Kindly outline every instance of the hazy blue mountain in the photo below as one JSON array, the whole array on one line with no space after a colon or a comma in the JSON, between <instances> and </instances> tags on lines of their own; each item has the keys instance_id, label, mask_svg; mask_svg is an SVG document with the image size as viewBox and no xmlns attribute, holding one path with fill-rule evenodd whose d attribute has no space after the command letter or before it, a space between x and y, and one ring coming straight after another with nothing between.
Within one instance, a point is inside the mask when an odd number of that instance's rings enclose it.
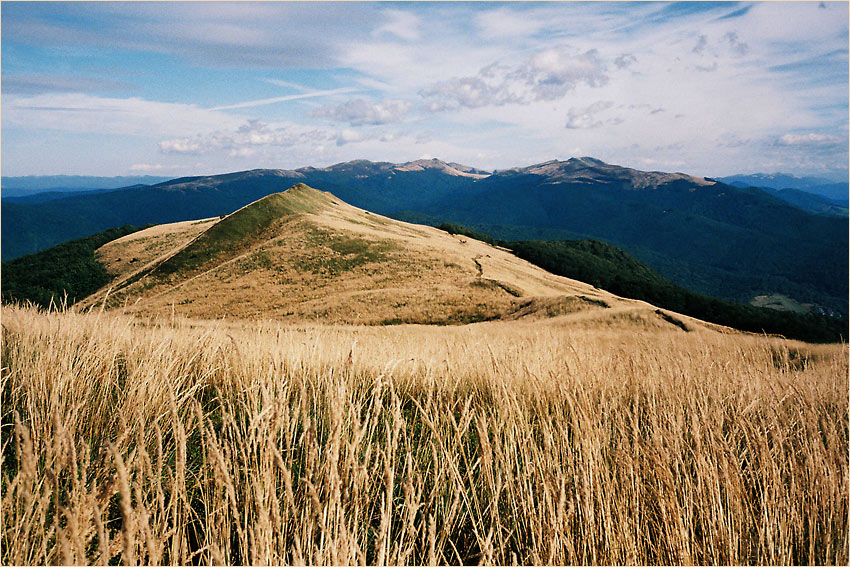
<instances>
[{"instance_id":1,"label":"hazy blue mountain","mask_svg":"<svg viewBox=\"0 0 850 567\"><path fill-rule=\"evenodd\" d=\"M296 170L255 170L215 176L180 178L154 185L70 197L41 203L6 203L2 207L2 255L5 260L116 226L179 221L221 215L299 182L327 191L356 206L382 214L409 219L456 222L506 240L594 238L617 245L680 285L708 295L747 302L757 295L778 293L846 316L848 291L848 223L846 219L808 213L760 189L739 187L678 173L647 172L611 165L592 158L578 158L489 173L431 159L399 164L354 161L323 168L303 168Z\"/></svg>"},{"instance_id":2,"label":"hazy blue mountain","mask_svg":"<svg viewBox=\"0 0 850 567\"><path fill-rule=\"evenodd\" d=\"M803 190L787 188L785 189L776 189L764 188L770 193L791 204L809 212L842 217L848 217L848 203L846 199L843 202L839 200L829 198Z\"/></svg>"},{"instance_id":3,"label":"hazy blue mountain","mask_svg":"<svg viewBox=\"0 0 850 567\"><path fill-rule=\"evenodd\" d=\"M0 191L2 198L27 196L45 192L56 192L60 193L122 188L137 185L149 185L159 183L170 179L169 177L151 176L126 176L106 177L84 176L52 175L50 176L3 176L0 180Z\"/></svg>"},{"instance_id":4,"label":"hazy blue mountain","mask_svg":"<svg viewBox=\"0 0 850 567\"><path fill-rule=\"evenodd\" d=\"M850 189L848 182L839 182L825 178L805 176L796 176L788 174L777 173L771 174L757 173L755 174L740 174L717 178L722 182L740 187L757 187L773 189L795 189L826 197L846 206Z\"/></svg>"},{"instance_id":5,"label":"hazy blue mountain","mask_svg":"<svg viewBox=\"0 0 850 567\"><path fill-rule=\"evenodd\" d=\"M2 200L4 204L9 203L31 204L40 203L73 197L88 195L105 191L110 191L115 189L91 189L87 190L77 190L59 191L59 190L39 192L24 195L7 197L4 195ZM145 187L150 186L139 184L120 188L127 189Z\"/></svg>"}]
</instances>

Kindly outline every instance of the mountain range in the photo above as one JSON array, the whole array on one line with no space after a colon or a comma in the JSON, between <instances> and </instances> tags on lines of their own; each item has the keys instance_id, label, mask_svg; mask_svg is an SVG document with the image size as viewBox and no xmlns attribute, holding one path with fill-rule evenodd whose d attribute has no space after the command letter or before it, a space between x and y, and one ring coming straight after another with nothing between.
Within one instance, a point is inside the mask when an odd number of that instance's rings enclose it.
<instances>
[{"instance_id":1,"label":"mountain range","mask_svg":"<svg viewBox=\"0 0 850 567\"><path fill-rule=\"evenodd\" d=\"M172 179L167 177L145 175L141 176L120 176L110 177L63 175L52 175L44 176L33 175L29 176L3 176L0 181L2 185L3 199L14 198L24 198L47 193L55 195L68 195L76 193L130 187L134 185L149 185L158 183Z\"/></svg>"},{"instance_id":2,"label":"mountain range","mask_svg":"<svg viewBox=\"0 0 850 567\"><path fill-rule=\"evenodd\" d=\"M805 176L800 176L778 173L767 174L763 173L755 174L740 174L718 178L718 180L728 184L743 187L756 187L777 190L792 189L820 196L846 206L848 201L848 181L837 182L826 178Z\"/></svg>"},{"instance_id":3,"label":"mountain range","mask_svg":"<svg viewBox=\"0 0 850 567\"><path fill-rule=\"evenodd\" d=\"M847 316L848 220L804 211L763 190L680 173L648 172L622 167L586 157L491 172L438 160L421 160L400 164L359 160L322 168L305 167L294 170L254 170L222 175L179 178L156 184L79 195L42 202L4 202L2 208L2 250L4 260L115 226L127 224L167 223L228 214L258 199L300 183L328 191L352 205L393 218L436 225L444 221L458 222L502 240L595 238L619 246L675 282L705 294L745 302L759 296L781 294L826 313Z\"/></svg>"}]
</instances>

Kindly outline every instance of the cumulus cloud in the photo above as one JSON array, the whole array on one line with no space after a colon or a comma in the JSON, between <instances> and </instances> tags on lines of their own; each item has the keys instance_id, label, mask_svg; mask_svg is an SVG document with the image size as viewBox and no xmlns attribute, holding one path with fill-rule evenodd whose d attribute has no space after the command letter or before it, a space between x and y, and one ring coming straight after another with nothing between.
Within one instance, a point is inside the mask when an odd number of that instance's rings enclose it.
<instances>
[{"instance_id":1,"label":"cumulus cloud","mask_svg":"<svg viewBox=\"0 0 850 567\"><path fill-rule=\"evenodd\" d=\"M700 35L697 40L697 42L692 49L693 53L701 54L708 46L708 39L706 35Z\"/></svg>"},{"instance_id":2,"label":"cumulus cloud","mask_svg":"<svg viewBox=\"0 0 850 567\"><path fill-rule=\"evenodd\" d=\"M607 122L597 117L597 115L611 108L615 104L611 101L599 101L583 108L569 108L567 115L566 129L587 129L599 127ZM609 123L618 121L618 119L614 118L608 120Z\"/></svg>"},{"instance_id":3,"label":"cumulus cloud","mask_svg":"<svg viewBox=\"0 0 850 567\"><path fill-rule=\"evenodd\" d=\"M608 81L605 65L595 49L582 52L572 52L565 49L546 49L535 54L520 64L513 66L497 63L485 66L475 75L438 82L420 90L419 94L426 100L426 108L433 111L513 104L529 104L540 101L550 101L560 99L581 84L596 87L604 86Z\"/></svg>"},{"instance_id":4,"label":"cumulus cloud","mask_svg":"<svg viewBox=\"0 0 850 567\"><path fill-rule=\"evenodd\" d=\"M379 101L369 101L361 99L354 99L338 105L328 105L314 110L309 114L314 117L320 117L341 122L347 122L353 125L376 125L401 122L413 105L409 101L388 99Z\"/></svg>"},{"instance_id":5,"label":"cumulus cloud","mask_svg":"<svg viewBox=\"0 0 850 567\"><path fill-rule=\"evenodd\" d=\"M226 151L231 157L242 157L252 155L252 149L266 147L289 147L327 142L336 138L335 133L325 130L290 124L273 126L252 119L235 130L225 131L217 131L212 133L164 140L159 143L160 152L167 154L205 154L217 151Z\"/></svg>"},{"instance_id":6,"label":"cumulus cloud","mask_svg":"<svg viewBox=\"0 0 850 567\"><path fill-rule=\"evenodd\" d=\"M637 62L637 58L633 54L629 53L624 53L617 57L614 61L615 66L619 69L623 69L627 68L633 64Z\"/></svg>"},{"instance_id":7,"label":"cumulus cloud","mask_svg":"<svg viewBox=\"0 0 850 567\"><path fill-rule=\"evenodd\" d=\"M750 48L748 44L740 38L737 32L733 31L728 31L718 40L716 36L711 40L707 34L702 34L698 36L696 43L691 50L692 53L705 57L719 58L720 57L729 57L738 58L746 56L749 52ZM713 70L715 69L705 65L698 66L698 70Z\"/></svg>"},{"instance_id":8,"label":"cumulus cloud","mask_svg":"<svg viewBox=\"0 0 850 567\"><path fill-rule=\"evenodd\" d=\"M520 95L512 91L509 85L503 82L499 84L492 84L480 76L472 77L457 78L439 82L421 90L419 94L427 100L426 108L433 111L457 109L462 108L478 108L486 106L500 106L511 103L520 103L524 101Z\"/></svg>"},{"instance_id":9,"label":"cumulus cloud","mask_svg":"<svg viewBox=\"0 0 850 567\"><path fill-rule=\"evenodd\" d=\"M589 50L579 54L573 54L557 49L548 49L535 55L512 74L510 78L518 78L531 88L536 100L554 100L562 97L581 83L585 83L592 87L599 87L607 84L608 80L604 65L595 49Z\"/></svg>"},{"instance_id":10,"label":"cumulus cloud","mask_svg":"<svg viewBox=\"0 0 850 567\"><path fill-rule=\"evenodd\" d=\"M362 140L361 134L357 131L350 129L345 129L340 131L337 137L336 142L336 146L342 146L350 143L357 142Z\"/></svg>"},{"instance_id":11,"label":"cumulus cloud","mask_svg":"<svg viewBox=\"0 0 850 567\"><path fill-rule=\"evenodd\" d=\"M729 32L724 35L724 38L735 55L742 56L746 55L749 51L749 47L747 43L739 39L737 32Z\"/></svg>"}]
</instances>

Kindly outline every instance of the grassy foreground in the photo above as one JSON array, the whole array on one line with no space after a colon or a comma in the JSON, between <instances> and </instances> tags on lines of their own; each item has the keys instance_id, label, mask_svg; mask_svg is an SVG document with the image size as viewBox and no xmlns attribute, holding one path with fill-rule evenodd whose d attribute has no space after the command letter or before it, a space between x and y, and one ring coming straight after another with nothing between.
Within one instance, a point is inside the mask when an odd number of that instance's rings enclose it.
<instances>
[{"instance_id":1,"label":"grassy foreground","mask_svg":"<svg viewBox=\"0 0 850 567\"><path fill-rule=\"evenodd\" d=\"M47 313L4 307L2 313L2 563L324 564L555 563L848 564L848 349L711 333L648 333L566 328L555 323L493 323L451 328L406 327L372 328L171 322L144 325L114 314Z\"/></svg>"}]
</instances>

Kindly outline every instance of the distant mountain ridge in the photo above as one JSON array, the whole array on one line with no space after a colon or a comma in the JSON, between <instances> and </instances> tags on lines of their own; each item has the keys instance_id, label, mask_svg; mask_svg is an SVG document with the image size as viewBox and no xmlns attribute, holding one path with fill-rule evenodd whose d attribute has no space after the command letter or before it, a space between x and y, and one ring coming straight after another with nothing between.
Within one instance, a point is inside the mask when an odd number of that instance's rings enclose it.
<instances>
[{"instance_id":1,"label":"distant mountain ridge","mask_svg":"<svg viewBox=\"0 0 850 567\"><path fill-rule=\"evenodd\" d=\"M420 160L403 164L358 160L321 168L307 167L294 170L254 170L221 175L180 178L153 185L30 204L4 202L2 209L3 258L7 259L115 226L173 222L222 215L299 182L330 192L352 205L394 218L457 222L505 240L594 238L615 244L677 283L707 295L746 302L757 296L777 293L847 316L847 220L808 213L756 188L742 188L681 173L646 172L613 165L591 158L574 158L489 173L437 160Z\"/></svg>"},{"instance_id":2,"label":"distant mountain ridge","mask_svg":"<svg viewBox=\"0 0 850 567\"><path fill-rule=\"evenodd\" d=\"M73 192L124 188L135 185L149 185L167 181L169 177L145 175L141 176L123 176L107 177L95 176L51 175L43 176L35 175L28 176L3 176L0 180L0 188L3 198L27 196L35 193L50 192Z\"/></svg>"},{"instance_id":3,"label":"distant mountain ridge","mask_svg":"<svg viewBox=\"0 0 850 567\"><path fill-rule=\"evenodd\" d=\"M820 177L801 176L779 173L766 174L761 172L754 174L740 174L718 178L722 182L739 187L758 187L776 190L791 189L803 191L824 197L834 201L839 205L847 206L850 189L850 183L844 181L840 182Z\"/></svg>"},{"instance_id":4,"label":"distant mountain ridge","mask_svg":"<svg viewBox=\"0 0 850 567\"><path fill-rule=\"evenodd\" d=\"M678 181L685 181L701 186L713 185L715 181L680 173L669 173L653 171L649 172L608 164L600 160L590 157L572 158L565 161L553 160L530 166L505 170L498 172L502 176L515 174L524 175L536 175L546 178L549 183L599 184L603 182L620 184L624 188L639 189L654 189L671 182Z\"/></svg>"}]
</instances>

